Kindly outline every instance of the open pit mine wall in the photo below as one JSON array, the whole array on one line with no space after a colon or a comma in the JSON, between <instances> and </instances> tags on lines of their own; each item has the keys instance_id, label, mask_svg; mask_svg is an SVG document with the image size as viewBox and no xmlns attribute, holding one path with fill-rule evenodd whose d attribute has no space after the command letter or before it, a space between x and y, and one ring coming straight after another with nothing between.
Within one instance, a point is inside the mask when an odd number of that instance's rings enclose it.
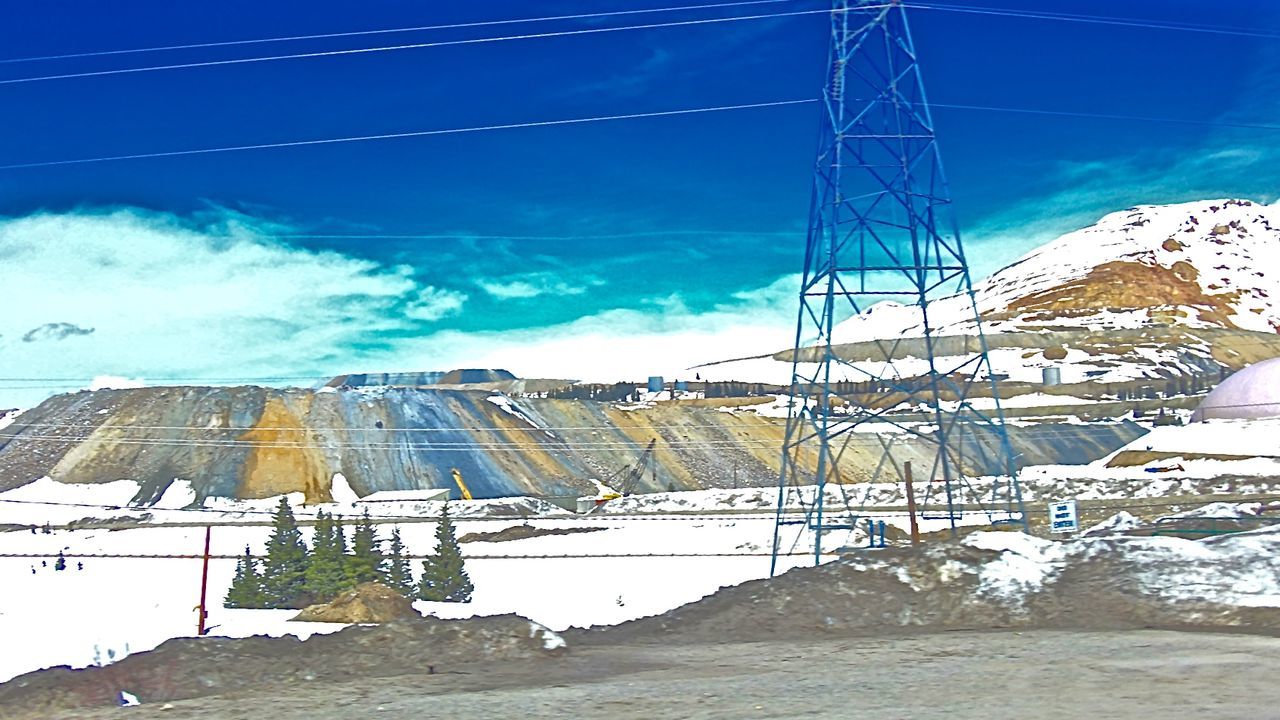
<instances>
[{"instance_id":1,"label":"open pit mine wall","mask_svg":"<svg viewBox=\"0 0 1280 720\"><path fill-rule=\"evenodd\" d=\"M191 482L199 497L262 498L286 492L304 492L309 502L329 501L333 475L340 472L359 495L385 490L446 488L459 497L450 473L456 467L476 498L521 495L567 497L596 492L588 478L604 478L636 461L649 441L656 438L656 472L644 476L639 492L765 485L776 483L784 421L743 410L727 413L707 404L679 402L631 411L593 401L515 398L505 408L488 400L489 392L399 388L327 391L260 388L164 387L72 393L51 398L0 431L0 491L17 487L47 475L67 483L92 483L128 479L141 484L134 504L153 504L177 477ZM1075 462L1101 457L1144 433L1132 424L1064 425L1009 428L1020 464ZM840 465L845 482L870 479L881 450L870 441L851 444ZM907 445L895 449L896 456L926 465L926 448ZM998 469L976 468L985 475Z\"/></svg>"}]
</instances>

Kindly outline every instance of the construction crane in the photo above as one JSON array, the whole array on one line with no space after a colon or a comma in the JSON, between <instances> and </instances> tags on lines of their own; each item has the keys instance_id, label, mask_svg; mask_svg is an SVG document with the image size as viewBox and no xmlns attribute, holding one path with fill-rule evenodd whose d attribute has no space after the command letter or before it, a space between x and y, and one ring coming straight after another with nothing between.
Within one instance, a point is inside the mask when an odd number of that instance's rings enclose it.
<instances>
[{"instance_id":1,"label":"construction crane","mask_svg":"<svg viewBox=\"0 0 1280 720\"><path fill-rule=\"evenodd\" d=\"M603 491L598 500L597 505L610 500L631 495L635 492L644 476L646 471L651 471L654 475L656 482L656 466L653 461L653 453L656 443L656 438L651 440L639 457L633 464L620 469L600 482L602 486L611 491Z\"/></svg>"},{"instance_id":2,"label":"construction crane","mask_svg":"<svg viewBox=\"0 0 1280 720\"><path fill-rule=\"evenodd\" d=\"M474 499L468 488L463 480L461 473L457 468L452 468L451 471L452 478L458 487L463 500L472 500Z\"/></svg>"}]
</instances>

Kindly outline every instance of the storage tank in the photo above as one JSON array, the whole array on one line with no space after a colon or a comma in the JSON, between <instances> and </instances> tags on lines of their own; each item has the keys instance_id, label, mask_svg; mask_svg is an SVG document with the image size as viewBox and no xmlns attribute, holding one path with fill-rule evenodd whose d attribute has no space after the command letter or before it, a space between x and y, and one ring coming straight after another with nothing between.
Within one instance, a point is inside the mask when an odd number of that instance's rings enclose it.
<instances>
[{"instance_id":1,"label":"storage tank","mask_svg":"<svg viewBox=\"0 0 1280 720\"><path fill-rule=\"evenodd\" d=\"M1054 366L1052 367L1046 367L1042 369L1042 386L1056 386L1061 384L1061 371L1059 367Z\"/></svg>"},{"instance_id":2,"label":"storage tank","mask_svg":"<svg viewBox=\"0 0 1280 720\"><path fill-rule=\"evenodd\" d=\"M1192 416L1192 421L1201 421L1209 419L1250 419L1280 416L1280 358L1272 358L1251 365L1231 375L1206 396Z\"/></svg>"}]
</instances>

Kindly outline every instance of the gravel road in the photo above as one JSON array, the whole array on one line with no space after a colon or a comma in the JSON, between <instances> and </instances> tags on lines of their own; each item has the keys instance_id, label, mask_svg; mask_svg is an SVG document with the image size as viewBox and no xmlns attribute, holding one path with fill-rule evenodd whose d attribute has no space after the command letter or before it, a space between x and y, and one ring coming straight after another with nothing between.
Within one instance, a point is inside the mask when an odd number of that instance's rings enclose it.
<instances>
[{"instance_id":1,"label":"gravel road","mask_svg":"<svg viewBox=\"0 0 1280 720\"><path fill-rule=\"evenodd\" d=\"M1280 663L1280 639L1257 635L1138 630L1097 632L1039 631L969 632L819 639L810 641L664 645L640 643L581 647L562 657L437 668L438 674L356 679L335 683L298 683L161 704L71 712L60 717L112 720L153 718L311 720L347 718L599 718L648 720L654 718L909 718L913 720L1015 717L1024 720L1097 718L1212 717L1216 720L1276 717Z\"/></svg>"}]
</instances>

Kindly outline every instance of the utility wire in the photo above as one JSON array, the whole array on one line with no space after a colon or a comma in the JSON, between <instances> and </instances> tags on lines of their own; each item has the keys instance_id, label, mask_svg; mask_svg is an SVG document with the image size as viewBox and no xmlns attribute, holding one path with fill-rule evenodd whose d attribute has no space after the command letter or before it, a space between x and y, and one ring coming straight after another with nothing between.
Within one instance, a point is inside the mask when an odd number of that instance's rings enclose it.
<instances>
[{"instance_id":1,"label":"utility wire","mask_svg":"<svg viewBox=\"0 0 1280 720\"><path fill-rule=\"evenodd\" d=\"M563 522L654 521L711 522L765 521L775 519L776 508L754 508L716 513L662 513L655 511L644 511L581 515L573 514L534 517L522 516L453 516L454 522L513 522L528 520ZM257 515L274 516L275 509L201 507L165 508L142 505L118 505L75 502L10 499L0 496L0 503L40 506L86 508L99 510L178 513L210 513L235 516ZM1162 496L1167 502L1158 502L1159 498L1105 498L1090 501L1080 510L1091 513L1117 509L1154 508L1202 503L1205 496ZM399 522L435 522L440 516L414 515L369 515L370 519L380 523ZM909 514L893 509L901 506L888 505L888 511L877 511L873 505L860 512L877 517L909 517ZM1267 502L1280 500L1280 495L1260 494L1236 502ZM187 526L174 523L150 523L134 529L173 529ZM292 511L302 524L311 524L317 516L299 508ZM989 510L960 508L955 515L990 515ZM199 523L191 526L202 527L206 524L222 526L242 526L248 524L235 522L233 518L225 518L223 523ZM360 522L361 516L335 518L335 522L350 525ZM1191 483L1219 483L1217 478L1184 478ZM736 489L776 492L776 485ZM791 506L784 511L790 514L802 512L803 506ZM528 496L512 496L486 500L513 500ZM1134 478L1127 481L1148 481L1152 478ZM927 511L939 511L941 507L928 506ZM445 502L421 500L404 502ZM374 503L359 501L366 505Z\"/></svg>"},{"instance_id":2,"label":"utility wire","mask_svg":"<svg viewBox=\"0 0 1280 720\"><path fill-rule=\"evenodd\" d=\"M1274 131L1280 130L1280 125L1211 120L1140 115L1116 114L1059 110L994 106L938 103L929 103L930 108L937 108L1039 115L1094 119L1160 123L1183 124L1240 129L1254 129Z\"/></svg>"},{"instance_id":3,"label":"utility wire","mask_svg":"<svg viewBox=\"0 0 1280 720\"><path fill-rule=\"evenodd\" d=\"M366 30L195 43L0 59L0 64L13 64L33 62L249 45L356 37L544 22L581 20L649 14L702 11L752 6L785 4L796 0L744 0L735 2L548 16ZM976 6L938 5L923 3L902 3L903 7L920 10L1067 22L1229 35L1280 40L1280 34L1239 27L1147 20L1109 16L1062 13ZM884 5L874 5L859 9L883 9ZM814 14L831 12L824 9L807 11Z\"/></svg>"},{"instance_id":4,"label":"utility wire","mask_svg":"<svg viewBox=\"0 0 1280 720\"><path fill-rule=\"evenodd\" d=\"M543 22L595 19L634 15L711 10L762 5L773 5L796 2L798 0L744 0L736 2L640 9L481 21L354 31L232 40L73 53L0 59L0 64L7 64L159 52L300 41L472 28Z\"/></svg>"},{"instance_id":5,"label":"utility wire","mask_svg":"<svg viewBox=\"0 0 1280 720\"><path fill-rule=\"evenodd\" d=\"M73 165L128 160L198 155L254 150L337 144L515 129L583 124L633 119L677 116L779 107L814 103L817 99L796 99L776 101L690 108L684 109L514 123L345 137L232 146L85 158L66 160L0 165L0 170Z\"/></svg>"},{"instance_id":6,"label":"utility wire","mask_svg":"<svg viewBox=\"0 0 1280 720\"><path fill-rule=\"evenodd\" d=\"M345 428L303 427L220 428L110 425L94 426L48 423L25 424L18 421L0 431L0 438L32 440L37 439L115 442L116 438L92 438L97 431L178 431L216 435L208 442L247 444L277 442L287 446L329 447L335 444L356 447L370 447L376 444L403 448L402 439L417 443L403 435L423 433L497 433L511 431L540 433L552 431L567 432L646 430L680 432L695 430L720 429L728 431L755 429L750 426L719 424L657 425L618 425L551 427L536 426L522 427L489 426L485 427L452 426L423 428L395 428L349 427ZM215 436L224 432L326 433L375 434L389 434L389 438L384 438L369 442L343 441L339 443L300 443L296 440L239 440ZM168 444L181 444L201 441L193 438L157 438L136 435L119 438ZM1021 437L1051 437L1061 434L1054 431L1031 429L1017 434ZM640 441L601 440L586 444L636 446ZM737 418L760 418L762 425L771 426L784 419L748 414ZM541 446L548 441L514 440L500 443L527 446ZM475 446L471 441L445 441L427 440L429 444L460 445ZM49 434L50 429L89 431L88 434ZM691 441L697 444L738 444L737 440L715 440L711 441ZM29 428L44 428L38 433L25 433ZM849 423L832 418L833 425L844 425ZM561 443L563 439L555 437L554 442ZM1234 406L1214 406L1221 409ZM868 433L878 437L881 433ZM857 432L848 437L858 437ZM1275 405L1280 403L1258 404Z\"/></svg>"},{"instance_id":7,"label":"utility wire","mask_svg":"<svg viewBox=\"0 0 1280 720\"><path fill-rule=\"evenodd\" d=\"M985 7L979 6L935 5L923 3L905 2L903 6L912 9L993 16L1139 28L1190 32L1269 39L1280 39L1280 33L1238 27L1146 20L1120 17Z\"/></svg>"},{"instance_id":8,"label":"utility wire","mask_svg":"<svg viewBox=\"0 0 1280 720\"><path fill-rule=\"evenodd\" d=\"M604 240L672 236L751 236L790 237L803 236L805 231L703 230L681 230L677 229L603 234L562 235L492 235L469 233L416 234L271 234L270 237L281 239L353 239L427 240L444 239L507 240L555 241L564 240Z\"/></svg>"},{"instance_id":9,"label":"utility wire","mask_svg":"<svg viewBox=\"0 0 1280 720\"><path fill-rule=\"evenodd\" d=\"M325 442L310 440L265 440L226 438L200 439L196 438L106 437L0 433L0 440L7 440L3 447L12 447L22 443L96 444L171 447L274 448L328 450L396 450L415 449L464 452L481 451L537 451L558 450L569 452L588 450L639 450L639 442L606 439L584 442L571 441L564 438L552 438L548 440L418 440L408 439L397 441L378 440L363 442L340 440ZM665 440L661 447L665 449L777 449L778 443L773 442L728 440ZM873 448L882 447L882 436L870 433L846 433L841 444ZM1062 436L1060 432L1034 429L1015 436L1019 440L1049 439ZM499 434L501 428L492 428L494 434Z\"/></svg>"},{"instance_id":10,"label":"utility wire","mask_svg":"<svg viewBox=\"0 0 1280 720\"><path fill-rule=\"evenodd\" d=\"M59 80L222 66L251 64L289 60L395 52L409 50L574 36L594 35L619 32L728 23L833 13L830 9L794 11L664 22L601 28L591 28L417 43L323 51L191 62L22 77L0 80L0 86Z\"/></svg>"},{"instance_id":11,"label":"utility wire","mask_svg":"<svg viewBox=\"0 0 1280 720\"><path fill-rule=\"evenodd\" d=\"M397 434L402 433L449 432L484 432L496 430L555 431L628 430L676 430L723 428L723 424L652 425L646 424L626 424L567 426L532 426L525 428L450 426L438 426L425 428L333 427L226 427L107 424L96 426L67 423L26 423L19 419L2 431L10 434L15 427L93 430L101 429L120 430L160 430L193 431L205 433L265 431L358 432Z\"/></svg>"},{"instance_id":12,"label":"utility wire","mask_svg":"<svg viewBox=\"0 0 1280 720\"><path fill-rule=\"evenodd\" d=\"M337 144L527 128L585 124L597 122L684 115L818 103L820 98L799 99L664 111L629 113L613 115L456 128L333 138L143 153L0 165L0 170L10 170L132 160L222 153L254 150ZM1256 130L1280 131L1280 125L1152 116L1102 113L1019 107L937 103L930 103L930 107L951 110L992 112L1137 122L1152 122ZM295 235L299 238L347 238L360 239L360 235ZM491 236L496 239L562 239L548 236ZM372 235L371 238L383 237L393 239L399 236ZM437 236L425 235L401 238L420 237L426 239Z\"/></svg>"}]
</instances>

